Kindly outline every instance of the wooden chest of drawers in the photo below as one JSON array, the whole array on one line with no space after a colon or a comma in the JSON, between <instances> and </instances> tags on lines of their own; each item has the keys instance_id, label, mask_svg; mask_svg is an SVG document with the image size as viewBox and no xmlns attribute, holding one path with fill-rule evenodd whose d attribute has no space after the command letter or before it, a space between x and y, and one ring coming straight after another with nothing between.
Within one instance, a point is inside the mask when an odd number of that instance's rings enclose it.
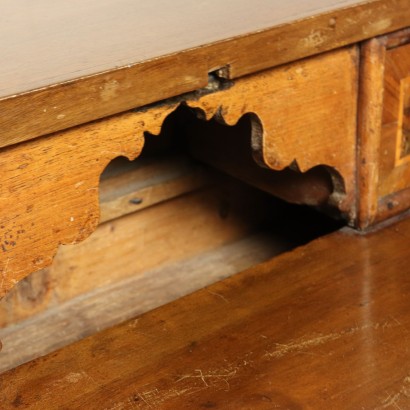
<instances>
[{"instance_id":1,"label":"wooden chest of drawers","mask_svg":"<svg viewBox=\"0 0 410 410\"><path fill-rule=\"evenodd\" d=\"M155 14L155 6L136 6L124 0L123 8L108 1L81 3L62 2L58 7L48 0L41 1L50 11L43 14L33 5L32 36L21 27L11 42L0 46L8 62L0 71L0 126L0 297L11 291L0 306L0 338L6 339L9 326L101 288L101 298L109 299L107 287L164 266L244 239L239 246L217 251L221 262L231 252L243 252L243 258L231 258L232 269L207 273L209 280L190 279L194 282L181 293L173 292L165 270L154 288L169 288L169 295L132 314L148 310L276 254L266 236L248 240L252 232L270 216L269 198L248 185L292 203L309 205L360 231L410 209L410 5L408 0L336 1L317 0L311 8L292 0L288 5L261 0L255 5L245 2L201 5L178 0L171 9L164 0L157 3L170 15ZM13 33L15 22L25 23L14 3L7 0L5 7L9 20L0 31ZM60 24L74 23L70 30L57 31ZM148 286L150 281L139 281L132 286ZM106 327L123 317L104 321ZM132 161L141 156L133 166L119 156ZM231 13L230 24L222 16ZM222 7L215 16L211 8ZM89 12L90 24L82 20ZM135 303L145 304L143 296ZM171 231L176 235L171 246Z\"/></svg>"}]
</instances>

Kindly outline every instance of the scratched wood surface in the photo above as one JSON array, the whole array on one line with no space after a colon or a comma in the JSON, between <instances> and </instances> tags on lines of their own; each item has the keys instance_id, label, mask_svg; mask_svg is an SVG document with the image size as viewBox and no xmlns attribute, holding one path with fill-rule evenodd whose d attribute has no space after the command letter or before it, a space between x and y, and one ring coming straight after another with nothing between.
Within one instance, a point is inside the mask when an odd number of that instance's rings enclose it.
<instances>
[{"instance_id":1,"label":"scratched wood surface","mask_svg":"<svg viewBox=\"0 0 410 410\"><path fill-rule=\"evenodd\" d=\"M410 354L408 349L410 320L409 296L410 292L408 241L410 237L410 218L364 236L346 229L317 240L142 316L3 374L0 380L0 408L65 409L191 409L195 408L256 409L284 408L289 409L404 409L410 407Z\"/></svg>"},{"instance_id":2,"label":"scratched wood surface","mask_svg":"<svg viewBox=\"0 0 410 410\"><path fill-rule=\"evenodd\" d=\"M1 130L0 146L9 145L157 101L205 86L208 72L227 66L225 75L235 78L399 29L410 25L410 10L407 0L315 0L310 2L270 0L242 1L224 1L210 0L194 2L188 0L139 2L128 0L59 1L43 0L33 3L26 0L4 0L2 4L0 27L2 63L0 69L0 126Z\"/></svg>"},{"instance_id":3,"label":"scratched wood surface","mask_svg":"<svg viewBox=\"0 0 410 410\"><path fill-rule=\"evenodd\" d=\"M0 165L1 182L0 191L0 297L28 274L50 265L59 245L77 243L88 237L97 227L99 219L98 189L100 175L109 162L120 155L133 159L140 154L144 141L144 132L159 134L165 118L179 106L182 101L176 100L164 105L156 105L147 110L132 111L6 148L2 151ZM325 165L341 177L335 180L331 198L336 206L351 218L354 214L356 131L357 67L357 49L353 47L338 50L236 80L234 84L217 82L212 89L200 94L195 93L186 96L185 103L206 120L214 118L230 126L235 125L244 114L253 113L253 122L250 151L254 152L261 164L275 171L291 166L301 173L319 165Z\"/></svg>"}]
</instances>

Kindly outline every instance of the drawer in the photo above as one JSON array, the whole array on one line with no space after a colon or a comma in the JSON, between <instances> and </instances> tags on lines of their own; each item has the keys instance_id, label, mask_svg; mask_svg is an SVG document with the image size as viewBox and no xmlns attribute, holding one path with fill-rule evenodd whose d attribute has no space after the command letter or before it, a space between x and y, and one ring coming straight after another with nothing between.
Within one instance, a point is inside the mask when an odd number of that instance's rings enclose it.
<instances>
[{"instance_id":1,"label":"drawer","mask_svg":"<svg viewBox=\"0 0 410 410\"><path fill-rule=\"evenodd\" d=\"M1 192L0 237L1 292L11 291L0 305L0 339L4 344L0 367L6 368L169 301L254 265L337 227L342 224L307 208L289 208L273 196L298 205L310 205L349 221L354 217L357 77L357 49L353 46L233 81L212 74L205 89L156 104L5 148L0 153Z\"/></svg>"},{"instance_id":2,"label":"drawer","mask_svg":"<svg viewBox=\"0 0 410 410\"><path fill-rule=\"evenodd\" d=\"M99 198L101 214L100 224L91 236L77 245L64 245L59 248L51 266L33 273L17 284L0 303L0 339L4 343L0 357L0 372L115 324L157 307L257 264L338 228L342 224L306 206L289 204L193 159L176 146L172 150L166 142L166 136L161 135L166 143L153 147L148 143L146 153L132 163L124 158L118 158L108 165L101 177ZM167 155L161 154L163 144L167 147Z\"/></svg>"},{"instance_id":3,"label":"drawer","mask_svg":"<svg viewBox=\"0 0 410 410\"><path fill-rule=\"evenodd\" d=\"M283 191L283 186L290 187L295 179L316 178L316 174L326 174L330 192L326 197L328 206L338 210L351 221L355 214L356 107L357 93L357 48L351 46L232 81L214 74L210 74L208 86L203 89L165 101L2 149L0 156L0 172L2 179L0 191L0 297L27 275L50 265L59 245L80 243L95 230L99 220L98 192L100 175L109 162L121 155L131 160L139 156L146 141L154 140L169 120L170 114L186 110L204 125L212 121L230 128L241 127L245 120L249 129L246 145L238 146L238 139L217 137L212 133L204 140L198 141L193 137L184 143L203 160L219 164L233 175L265 182L264 188L287 198L296 196ZM311 183L312 189L302 189L305 202L315 206L321 193L321 184ZM181 130L187 122L187 114L182 113L182 119L172 127ZM243 148L247 157L239 162L235 159Z\"/></svg>"},{"instance_id":4,"label":"drawer","mask_svg":"<svg viewBox=\"0 0 410 410\"><path fill-rule=\"evenodd\" d=\"M398 33L371 40L363 45L362 52L361 117L360 129L361 133L361 171L362 175L360 217L360 224L364 227L402 212L410 207L410 49L410 30L405 30Z\"/></svg>"}]
</instances>

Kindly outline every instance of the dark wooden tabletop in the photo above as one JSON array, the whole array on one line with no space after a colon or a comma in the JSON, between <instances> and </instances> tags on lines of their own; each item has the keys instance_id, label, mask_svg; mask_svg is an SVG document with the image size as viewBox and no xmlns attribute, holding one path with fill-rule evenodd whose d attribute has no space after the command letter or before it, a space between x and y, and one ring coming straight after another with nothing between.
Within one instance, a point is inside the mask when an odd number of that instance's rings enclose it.
<instances>
[{"instance_id":1,"label":"dark wooden tabletop","mask_svg":"<svg viewBox=\"0 0 410 410\"><path fill-rule=\"evenodd\" d=\"M237 275L120 325L5 373L0 376L0 406L3 410L18 408L43 409L233 409L322 409L343 410L410 409L410 302L409 251L410 223L408 219L365 236L346 230L326 236Z\"/></svg>"},{"instance_id":2,"label":"dark wooden tabletop","mask_svg":"<svg viewBox=\"0 0 410 410\"><path fill-rule=\"evenodd\" d=\"M234 78L405 27L410 25L410 9L408 0L318 0L302 2L298 0L231 0L227 1L205 0L198 1L178 0L133 1L129 0L70 0L54 1L4 0L1 5L0 24L0 147L29 139L160 100L205 86L208 72L227 66L228 76Z\"/></svg>"}]
</instances>

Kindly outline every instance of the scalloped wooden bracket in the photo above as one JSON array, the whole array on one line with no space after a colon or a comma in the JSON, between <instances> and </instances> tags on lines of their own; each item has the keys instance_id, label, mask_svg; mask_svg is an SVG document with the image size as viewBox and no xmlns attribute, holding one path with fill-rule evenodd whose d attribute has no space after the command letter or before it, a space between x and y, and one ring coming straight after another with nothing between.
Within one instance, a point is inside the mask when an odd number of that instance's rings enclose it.
<instances>
[{"instance_id":1,"label":"scalloped wooden bracket","mask_svg":"<svg viewBox=\"0 0 410 410\"><path fill-rule=\"evenodd\" d=\"M132 160L139 155L143 147L145 133L158 134L166 117L183 102L198 111L207 119L217 116L223 122L232 126L246 113L255 113L253 149L265 166L278 171L295 163L301 172L324 163L343 178L344 186L335 193L341 211L353 213L355 163L356 93L356 48L348 48L240 79L228 87L218 87L199 93L192 93L167 102L97 121L4 149L0 156L0 298L29 273L50 265L59 244L74 244L83 240L95 230L99 220L98 184L101 173L111 160L119 156L125 156Z\"/></svg>"},{"instance_id":2,"label":"scalloped wooden bracket","mask_svg":"<svg viewBox=\"0 0 410 410\"><path fill-rule=\"evenodd\" d=\"M252 147L259 163L273 170L282 170L289 166L301 172L305 172L318 165L327 165L336 188L330 200L352 221L355 217L354 201L355 195L357 90L358 78L358 50L354 47L321 55L252 76L245 77L235 83L233 88L210 94L196 102L187 101L188 105L204 111L204 116L208 120L214 117L228 125L235 125L244 114L253 113L253 124Z\"/></svg>"}]
</instances>

